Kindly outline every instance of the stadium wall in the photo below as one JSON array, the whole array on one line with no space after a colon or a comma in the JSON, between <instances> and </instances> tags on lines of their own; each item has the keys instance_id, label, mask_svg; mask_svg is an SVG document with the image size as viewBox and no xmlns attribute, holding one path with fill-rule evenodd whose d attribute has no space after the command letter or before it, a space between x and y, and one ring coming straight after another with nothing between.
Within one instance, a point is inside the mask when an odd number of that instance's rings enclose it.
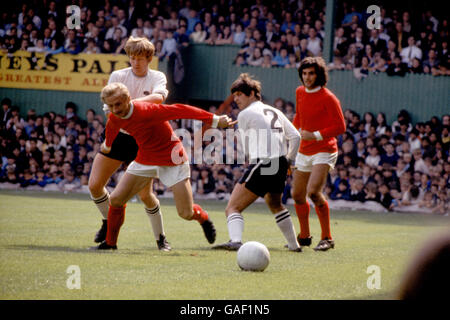
<instances>
[{"instance_id":1,"label":"stadium wall","mask_svg":"<svg viewBox=\"0 0 450 320\"><path fill-rule=\"evenodd\" d=\"M389 76L385 73L371 74L365 79L359 80L353 75L353 71L331 71L328 86L340 99L343 109L349 108L355 110L362 116L364 112L369 111L374 113L385 112L388 122L394 121L401 109L409 110L414 121L425 121L436 115L440 116L450 112L450 77L436 77L424 74L420 75L407 74L405 77ZM240 73L247 72L253 75L262 82L263 99L270 103L279 97L289 101L295 102L295 89L300 83L296 69L270 69L250 66L240 67L231 65L239 50L239 46L212 46L204 44L197 44L189 47L185 56L185 78L182 84L184 93L188 91L190 99L223 101L229 94L230 85Z\"/></svg>"},{"instance_id":2,"label":"stadium wall","mask_svg":"<svg viewBox=\"0 0 450 320\"><path fill-rule=\"evenodd\" d=\"M262 82L263 99L271 104L278 97L295 102L295 89L300 84L296 69L269 69L257 67L236 67L232 63L240 47L234 45L220 46L212 46L204 44L195 44L183 49L182 53L185 66L177 71L184 70L184 78L176 84L174 80L174 60L159 62L158 69L167 74L170 93L167 102L185 102L191 100L200 100L223 101L229 94L229 87L241 72L247 72L253 75ZM388 122L395 120L399 110L406 109L410 111L414 122L428 120L433 116L441 116L450 111L450 77L434 77L430 75L414 75L408 74L404 77L391 77L384 74L370 74L368 78L360 80L355 78L352 71L331 71L328 87L335 92L342 104L343 109L350 108L361 114L369 110L374 113L385 112ZM79 106L78 115L83 117L87 109L92 108L100 113L101 105L99 93L91 92L29 89L0 88L0 98L8 97L21 108L21 112L24 116L28 108L35 108L38 114L51 110L63 114L66 101L74 101Z\"/></svg>"}]
</instances>

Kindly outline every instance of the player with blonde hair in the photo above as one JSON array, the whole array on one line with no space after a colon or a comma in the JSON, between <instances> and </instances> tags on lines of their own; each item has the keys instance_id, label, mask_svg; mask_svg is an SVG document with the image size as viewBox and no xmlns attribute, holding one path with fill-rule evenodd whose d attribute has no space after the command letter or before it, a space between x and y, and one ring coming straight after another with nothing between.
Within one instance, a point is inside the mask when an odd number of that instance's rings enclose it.
<instances>
[{"instance_id":1,"label":"player with blonde hair","mask_svg":"<svg viewBox=\"0 0 450 320\"><path fill-rule=\"evenodd\" d=\"M158 177L163 184L172 189L174 199L179 216L186 220L195 220L199 222L209 243L214 243L216 236L215 228L207 213L198 204L194 204L190 180L190 165L185 151L180 140L175 135L168 121L178 119L195 119L200 120L214 127L226 128L231 125L231 119L227 116L217 116L211 113L192 106L180 104L168 105L132 100L126 86L117 82L110 84L103 88L101 95L102 100L108 107L110 112L105 132L105 140L101 147L102 154L109 154L112 150L112 145L121 129L133 136L139 146L136 159L130 163L124 175L110 197L106 238L100 245L90 248L96 250L117 249L117 243L120 229L124 221L126 203L138 192L148 185L154 177Z\"/></svg>"},{"instance_id":2,"label":"player with blonde hair","mask_svg":"<svg viewBox=\"0 0 450 320\"><path fill-rule=\"evenodd\" d=\"M157 103L162 103L167 98L168 92L166 88L167 80L165 75L159 71L149 69L149 65L152 60L155 50L153 44L146 38L138 38L130 37L126 43L125 48L131 67L115 71L111 74L108 83L118 82L122 83L128 88L131 99L135 101L143 101ZM105 187L111 177L123 163L128 164L135 159L138 149L135 139L122 130L113 142L111 152L100 152L95 156L88 184L91 196L102 216L102 225L95 237L94 241L101 244L106 238L109 201L110 194ZM158 249L164 251L170 251L171 247L167 241L164 230L162 216L159 202L152 190L153 182L151 178L138 194L145 206L145 211L150 221ZM109 108L104 104L105 115L109 113Z\"/></svg>"}]
</instances>

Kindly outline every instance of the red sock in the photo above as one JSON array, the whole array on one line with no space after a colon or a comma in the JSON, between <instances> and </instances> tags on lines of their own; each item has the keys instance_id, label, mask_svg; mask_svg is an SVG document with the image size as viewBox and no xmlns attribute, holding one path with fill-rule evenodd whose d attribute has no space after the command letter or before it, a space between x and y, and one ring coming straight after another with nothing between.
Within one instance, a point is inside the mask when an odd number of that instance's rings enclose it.
<instances>
[{"instance_id":1,"label":"red sock","mask_svg":"<svg viewBox=\"0 0 450 320\"><path fill-rule=\"evenodd\" d=\"M106 242L108 245L113 246L117 244L120 229L124 221L125 217L125 209L126 205L120 207L116 207L110 206L108 212Z\"/></svg>"},{"instance_id":2,"label":"red sock","mask_svg":"<svg viewBox=\"0 0 450 320\"><path fill-rule=\"evenodd\" d=\"M207 220L209 219L207 212L203 210L201 206L197 204L194 204L193 207L193 219L198 221L201 224Z\"/></svg>"},{"instance_id":3,"label":"red sock","mask_svg":"<svg viewBox=\"0 0 450 320\"><path fill-rule=\"evenodd\" d=\"M309 220L310 206L308 202L307 201L303 204L294 204L294 205L297 215L299 221L300 229L300 238L306 238L310 237Z\"/></svg>"},{"instance_id":4,"label":"red sock","mask_svg":"<svg viewBox=\"0 0 450 320\"><path fill-rule=\"evenodd\" d=\"M326 238L331 239L332 239L330 229L330 212L329 208L328 203L326 200L321 206L316 206L316 212L318 216L321 227L322 232L321 237L322 240Z\"/></svg>"}]
</instances>

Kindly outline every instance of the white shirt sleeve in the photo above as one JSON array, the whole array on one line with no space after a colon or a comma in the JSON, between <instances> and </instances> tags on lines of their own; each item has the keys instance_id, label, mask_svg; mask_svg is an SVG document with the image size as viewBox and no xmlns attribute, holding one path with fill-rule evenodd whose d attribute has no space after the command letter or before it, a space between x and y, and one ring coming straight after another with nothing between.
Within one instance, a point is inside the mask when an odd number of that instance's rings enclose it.
<instances>
[{"instance_id":1,"label":"white shirt sleeve","mask_svg":"<svg viewBox=\"0 0 450 320\"><path fill-rule=\"evenodd\" d=\"M313 133L317 141L319 141L323 140L323 138L320 132L321 131L314 131Z\"/></svg>"},{"instance_id":2,"label":"white shirt sleeve","mask_svg":"<svg viewBox=\"0 0 450 320\"><path fill-rule=\"evenodd\" d=\"M154 84L152 92L152 94L162 94L164 101L167 97L169 92L168 91L166 87L167 85L167 79L164 73L158 71L152 73L152 77L154 78Z\"/></svg>"},{"instance_id":3,"label":"white shirt sleeve","mask_svg":"<svg viewBox=\"0 0 450 320\"><path fill-rule=\"evenodd\" d=\"M213 128L217 128L219 120L219 116L214 114L213 117L211 127Z\"/></svg>"},{"instance_id":4,"label":"white shirt sleeve","mask_svg":"<svg viewBox=\"0 0 450 320\"><path fill-rule=\"evenodd\" d=\"M283 127L285 136L288 142L288 149L287 154L286 156L289 161L294 161L296 157L298 150L299 150L301 137L298 130L295 127L292 123L285 115L280 112L279 120L280 119L281 120Z\"/></svg>"}]
</instances>

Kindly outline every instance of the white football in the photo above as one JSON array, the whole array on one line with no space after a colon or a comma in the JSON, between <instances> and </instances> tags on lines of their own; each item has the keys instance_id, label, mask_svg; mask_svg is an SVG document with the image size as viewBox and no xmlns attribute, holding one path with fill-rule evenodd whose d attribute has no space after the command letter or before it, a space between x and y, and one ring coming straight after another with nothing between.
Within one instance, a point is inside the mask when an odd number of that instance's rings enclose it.
<instances>
[{"instance_id":1,"label":"white football","mask_svg":"<svg viewBox=\"0 0 450 320\"><path fill-rule=\"evenodd\" d=\"M270 259L270 255L269 251L265 245L259 242L255 241L250 241L243 244L239 249L237 253L237 262L239 266L242 270L249 271L264 271L267 267L269 263Z\"/></svg>"}]
</instances>

